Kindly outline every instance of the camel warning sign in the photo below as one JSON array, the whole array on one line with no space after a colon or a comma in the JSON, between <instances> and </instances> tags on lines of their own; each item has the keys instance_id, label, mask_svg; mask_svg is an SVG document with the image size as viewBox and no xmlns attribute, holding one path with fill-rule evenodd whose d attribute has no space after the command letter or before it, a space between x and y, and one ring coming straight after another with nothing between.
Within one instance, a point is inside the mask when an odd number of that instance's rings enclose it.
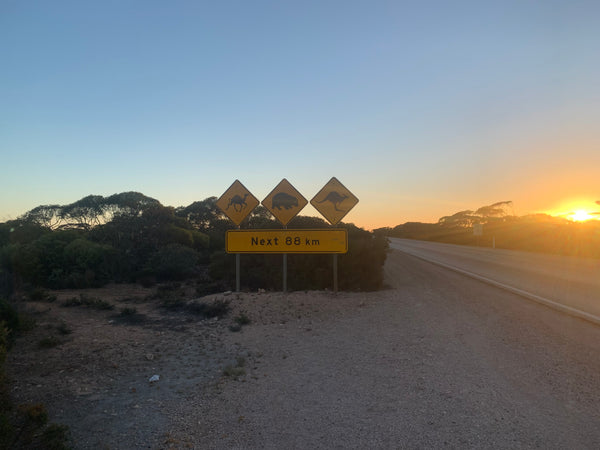
<instances>
[{"instance_id":1,"label":"camel warning sign","mask_svg":"<svg viewBox=\"0 0 600 450\"><path fill-rule=\"evenodd\" d=\"M344 216L359 202L358 198L351 193L341 182L333 176L330 181L316 194L310 202L313 207L318 211L333 225L339 223Z\"/></svg>"},{"instance_id":2,"label":"camel warning sign","mask_svg":"<svg viewBox=\"0 0 600 450\"><path fill-rule=\"evenodd\" d=\"M258 199L252 195L248 189L238 180L235 180L234 182L217 201L216 205L238 226L259 203Z\"/></svg>"},{"instance_id":3,"label":"camel warning sign","mask_svg":"<svg viewBox=\"0 0 600 450\"><path fill-rule=\"evenodd\" d=\"M285 226L294 217L305 207L308 201L284 178L261 203L275 218Z\"/></svg>"}]
</instances>

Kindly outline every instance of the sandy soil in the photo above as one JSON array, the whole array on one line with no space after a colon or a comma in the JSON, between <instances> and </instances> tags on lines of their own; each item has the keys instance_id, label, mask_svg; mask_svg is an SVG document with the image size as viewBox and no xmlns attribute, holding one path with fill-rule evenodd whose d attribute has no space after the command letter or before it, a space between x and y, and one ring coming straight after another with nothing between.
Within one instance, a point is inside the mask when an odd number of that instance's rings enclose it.
<instances>
[{"instance_id":1,"label":"sandy soil","mask_svg":"<svg viewBox=\"0 0 600 450\"><path fill-rule=\"evenodd\" d=\"M146 296L152 291L135 286L115 286L84 292L117 305L112 312L79 307L63 308L60 303L80 292L58 292L55 303L30 303L39 327L19 340L8 362L16 402L46 403L53 421L69 425L75 449L196 448L600 448L600 328L569 317L398 252L391 252L386 263L387 290L371 293L341 293L319 292L218 294L197 301L230 300L231 312L219 321L180 311L168 311ZM62 342L53 348L39 348L39 342L50 335ZM230 330L242 313L251 320L238 331ZM118 312L125 307L137 309L137 317L122 318ZM73 333L63 335L57 330L61 323ZM148 381L157 374L159 381Z\"/></svg>"},{"instance_id":2,"label":"sandy soil","mask_svg":"<svg viewBox=\"0 0 600 450\"><path fill-rule=\"evenodd\" d=\"M58 298L53 302L28 302L24 305L37 324L36 328L19 339L7 362L8 374L12 381L12 394L17 404L44 403L47 407L52 421L69 425L75 448L173 448L194 446L187 438L173 438L171 429L184 418L185 412L178 412L179 406L193 395L218 396L230 384L254 378L264 354L249 351L243 343L248 329L257 326L294 327L308 333L314 321L364 306L368 296L364 294L335 295L327 292L267 293L226 293L191 299L190 302L209 303L226 300L232 309L225 317L208 319L185 310L171 310L161 307L159 299L148 299L156 290L133 285L112 285L101 289L70 290L50 292ZM60 306L64 302L81 294L109 302L116 308L106 311L82 306L68 307ZM237 319L243 314L251 321L236 332ZM51 348L40 346L40 342L48 338L58 340L59 344ZM124 316L121 312L124 308L135 309L135 314ZM159 381L148 381L157 374Z\"/></svg>"}]
</instances>

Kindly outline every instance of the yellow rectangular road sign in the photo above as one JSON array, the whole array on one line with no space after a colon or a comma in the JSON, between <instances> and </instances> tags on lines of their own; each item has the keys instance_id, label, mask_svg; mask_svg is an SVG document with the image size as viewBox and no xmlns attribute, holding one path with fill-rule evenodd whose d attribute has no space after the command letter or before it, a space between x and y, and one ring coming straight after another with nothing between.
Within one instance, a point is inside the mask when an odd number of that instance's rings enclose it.
<instances>
[{"instance_id":1,"label":"yellow rectangular road sign","mask_svg":"<svg viewBox=\"0 0 600 450\"><path fill-rule=\"evenodd\" d=\"M348 249L347 229L297 229L295 230L228 230L226 236L226 252L231 253L346 253Z\"/></svg>"}]
</instances>

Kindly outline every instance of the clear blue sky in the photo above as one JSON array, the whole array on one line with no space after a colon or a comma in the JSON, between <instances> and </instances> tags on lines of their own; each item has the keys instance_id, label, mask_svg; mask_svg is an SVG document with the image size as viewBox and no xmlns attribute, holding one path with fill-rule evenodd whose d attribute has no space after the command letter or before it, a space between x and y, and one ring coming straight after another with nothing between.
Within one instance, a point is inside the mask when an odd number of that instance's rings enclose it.
<instances>
[{"instance_id":1,"label":"clear blue sky","mask_svg":"<svg viewBox=\"0 0 600 450\"><path fill-rule=\"evenodd\" d=\"M511 199L518 214L590 205L600 197L600 1L246 1L32 1L0 0L0 221L15 218L40 204L66 204L90 194L108 195L134 189L173 207L214 196L219 196L237 178L262 200L284 176L309 200L334 175L361 200L346 219L368 228L414 221L435 221L443 215ZM302 213L318 215L309 207Z\"/></svg>"}]
</instances>

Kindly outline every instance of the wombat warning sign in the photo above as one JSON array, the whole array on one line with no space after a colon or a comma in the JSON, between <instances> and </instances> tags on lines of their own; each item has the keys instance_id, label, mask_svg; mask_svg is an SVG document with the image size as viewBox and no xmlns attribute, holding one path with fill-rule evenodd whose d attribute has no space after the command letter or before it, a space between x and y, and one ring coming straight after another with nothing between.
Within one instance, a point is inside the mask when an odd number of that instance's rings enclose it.
<instances>
[{"instance_id":1,"label":"wombat warning sign","mask_svg":"<svg viewBox=\"0 0 600 450\"><path fill-rule=\"evenodd\" d=\"M304 208L308 202L288 181L284 178L261 203L275 218L285 226L294 217Z\"/></svg>"}]
</instances>

